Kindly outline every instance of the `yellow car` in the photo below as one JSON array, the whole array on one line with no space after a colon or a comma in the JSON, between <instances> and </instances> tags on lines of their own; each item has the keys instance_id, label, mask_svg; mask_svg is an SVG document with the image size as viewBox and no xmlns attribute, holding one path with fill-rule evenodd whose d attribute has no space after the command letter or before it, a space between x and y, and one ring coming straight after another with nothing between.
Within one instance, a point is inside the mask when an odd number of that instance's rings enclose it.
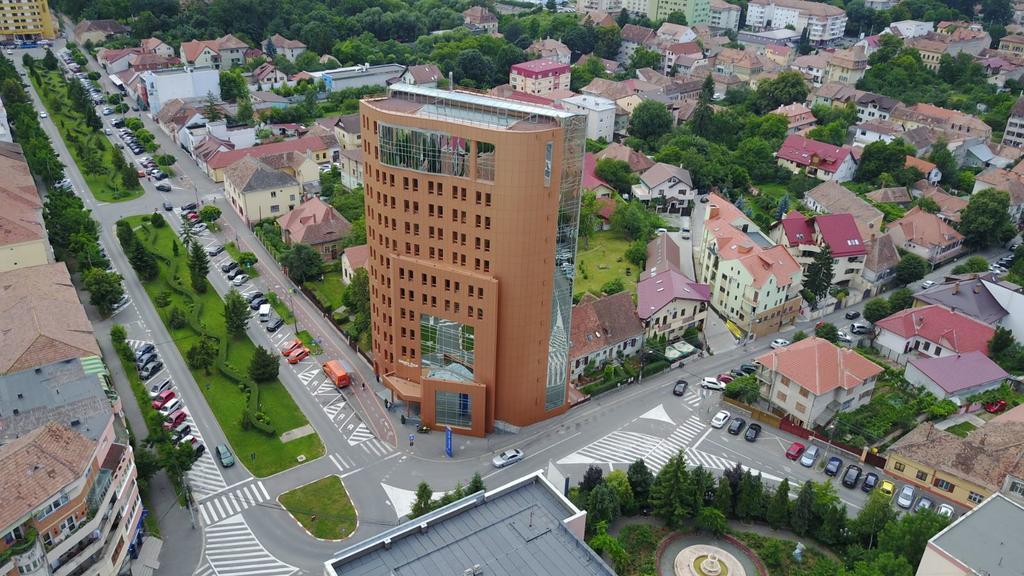
<instances>
[{"instance_id":1,"label":"yellow car","mask_svg":"<svg viewBox=\"0 0 1024 576\"><path fill-rule=\"evenodd\" d=\"M885 480L880 483L878 490L882 493L888 496L892 496L894 492L895 487L893 483L887 480Z\"/></svg>"}]
</instances>

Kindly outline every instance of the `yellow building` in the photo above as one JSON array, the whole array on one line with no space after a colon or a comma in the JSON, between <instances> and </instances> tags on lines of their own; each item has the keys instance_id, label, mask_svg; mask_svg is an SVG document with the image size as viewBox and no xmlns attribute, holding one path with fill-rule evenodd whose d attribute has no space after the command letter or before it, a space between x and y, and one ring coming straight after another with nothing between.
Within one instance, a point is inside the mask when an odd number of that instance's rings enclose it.
<instances>
[{"instance_id":1,"label":"yellow building","mask_svg":"<svg viewBox=\"0 0 1024 576\"><path fill-rule=\"evenodd\" d=\"M919 491L930 492L971 509L1000 489L1004 480L1024 454L1024 422L1004 422L992 421L963 438L936 428L930 423L923 423L893 444L887 452L886 472L915 486Z\"/></svg>"},{"instance_id":2,"label":"yellow building","mask_svg":"<svg viewBox=\"0 0 1024 576\"><path fill-rule=\"evenodd\" d=\"M0 39L7 41L12 40L25 40L54 39L56 35L56 27L47 2L43 0L20 0L16 2L0 2Z\"/></svg>"},{"instance_id":3,"label":"yellow building","mask_svg":"<svg viewBox=\"0 0 1024 576\"><path fill-rule=\"evenodd\" d=\"M224 172L225 193L232 207L241 218L250 224L268 218L276 218L289 212L301 203L302 188L298 181L290 174L275 169L261 160L253 157L247 156L228 167Z\"/></svg>"}]
</instances>

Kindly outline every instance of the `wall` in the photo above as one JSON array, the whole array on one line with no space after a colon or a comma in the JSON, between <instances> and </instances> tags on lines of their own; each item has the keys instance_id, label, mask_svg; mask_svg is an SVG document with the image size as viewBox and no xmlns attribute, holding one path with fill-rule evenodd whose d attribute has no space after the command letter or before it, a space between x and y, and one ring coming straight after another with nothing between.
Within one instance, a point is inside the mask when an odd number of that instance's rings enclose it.
<instances>
[{"instance_id":1,"label":"wall","mask_svg":"<svg viewBox=\"0 0 1024 576\"><path fill-rule=\"evenodd\" d=\"M990 496L992 491L967 480L944 472L938 471L934 468L901 455L890 452L885 467L886 472L915 486L919 494L922 489L955 502L969 509L974 507L977 503L969 500L969 495L973 492L979 494L984 498ZM950 482L954 485L952 492L940 489L932 484L936 478ZM918 478L917 473L922 473L924 478ZM901 466L903 470L897 470Z\"/></svg>"},{"instance_id":2,"label":"wall","mask_svg":"<svg viewBox=\"0 0 1024 576\"><path fill-rule=\"evenodd\" d=\"M301 188L297 185L280 189L251 191L244 193L239 193L229 181L225 181L225 192L232 207L241 218L250 223L271 217L279 217L289 212L300 203L302 193Z\"/></svg>"},{"instance_id":3,"label":"wall","mask_svg":"<svg viewBox=\"0 0 1024 576\"><path fill-rule=\"evenodd\" d=\"M648 319L646 333L648 338L657 335L665 335L670 343L680 339L687 328L692 327L702 330L707 316L707 303L698 301L677 299L668 304Z\"/></svg>"}]
</instances>

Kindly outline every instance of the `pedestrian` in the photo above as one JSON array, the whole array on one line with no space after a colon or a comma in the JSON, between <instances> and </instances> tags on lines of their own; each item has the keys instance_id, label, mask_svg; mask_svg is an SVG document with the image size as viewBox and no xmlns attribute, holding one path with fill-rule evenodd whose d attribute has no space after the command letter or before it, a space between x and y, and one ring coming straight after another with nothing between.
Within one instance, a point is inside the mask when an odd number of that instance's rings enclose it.
<instances>
[{"instance_id":1,"label":"pedestrian","mask_svg":"<svg viewBox=\"0 0 1024 576\"><path fill-rule=\"evenodd\" d=\"M366 385L365 382L366 381L362 382L362 389L364 390L366 389Z\"/></svg>"}]
</instances>

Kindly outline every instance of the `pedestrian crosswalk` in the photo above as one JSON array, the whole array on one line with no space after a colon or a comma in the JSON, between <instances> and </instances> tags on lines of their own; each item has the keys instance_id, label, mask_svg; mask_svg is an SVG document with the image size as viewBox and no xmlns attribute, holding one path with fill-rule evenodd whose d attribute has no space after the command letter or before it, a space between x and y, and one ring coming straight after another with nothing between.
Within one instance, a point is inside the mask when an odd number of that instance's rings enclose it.
<instances>
[{"instance_id":1,"label":"pedestrian crosswalk","mask_svg":"<svg viewBox=\"0 0 1024 576\"><path fill-rule=\"evenodd\" d=\"M393 452L393 448L386 444L375 438L372 438L357 444L368 454L375 457L380 457L385 456Z\"/></svg>"},{"instance_id":2,"label":"pedestrian crosswalk","mask_svg":"<svg viewBox=\"0 0 1024 576\"><path fill-rule=\"evenodd\" d=\"M668 461L671 457L686 449L696 436L704 432L705 426L697 417L691 416L676 428L668 437L664 439L644 457L645 464L656 474Z\"/></svg>"},{"instance_id":3,"label":"pedestrian crosswalk","mask_svg":"<svg viewBox=\"0 0 1024 576\"><path fill-rule=\"evenodd\" d=\"M340 472L344 472L348 469L355 467L355 462L349 457L344 456L340 454L332 454L334 453L328 455L328 457L333 464L338 468Z\"/></svg>"},{"instance_id":4,"label":"pedestrian crosswalk","mask_svg":"<svg viewBox=\"0 0 1024 576\"><path fill-rule=\"evenodd\" d=\"M197 568L193 574L193 576L216 576L216 573L208 561L204 559L204 560Z\"/></svg>"},{"instance_id":5,"label":"pedestrian crosswalk","mask_svg":"<svg viewBox=\"0 0 1024 576\"><path fill-rule=\"evenodd\" d=\"M360 443L374 438L374 435L364 423L360 422L347 439L350 446L353 446Z\"/></svg>"},{"instance_id":6,"label":"pedestrian crosswalk","mask_svg":"<svg viewBox=\"0 0 1024 576\"><path fill-rule=\"evenodd\" d=\"M734 462L728 460L715 455L709 454L700 450L688 447L685 451L686 461L688 465L695 466L700 465L707 469L714 469L723 470L730 469L734 466Z\"/></svg>"},{"instance_id":7,"label":"pedestrian crosswalk","mask_svg":"<svg viewBox=\"0 0 1024 576\"><path fill-rule=\"evenodd\" d=\"M290 576L299 570L295 567L282 562L268 552L259 542L241 515L235 515L215 525L207 527L205 531L205 549L206 561L217 576ZM205 576L197 572L195 576Z\"/></svg>"},{"instance_id":8,"label":"pedestrian crosswalk","mask_svg":"<svg viewBox=\"0 0 1024 576\"><path fill-rule=\"evenodd\" d=\"M663 441L660 437L642 433L617 430L601 438L559 461L564 464L577 463L630 463L645 457Z\"/></svg>"},{"instance_id":9,"label":"pedestrian crosswalk","mask_svg":"<svg viewBox=\"0 0 1024 576\"><path fill-rule=\"evenodd\" d=\"M247 483L234 489L222 492L200 503L200 513L205 525L209 526L269 499L269 494L261 481Z\"/></svg>"}]
</instances>

